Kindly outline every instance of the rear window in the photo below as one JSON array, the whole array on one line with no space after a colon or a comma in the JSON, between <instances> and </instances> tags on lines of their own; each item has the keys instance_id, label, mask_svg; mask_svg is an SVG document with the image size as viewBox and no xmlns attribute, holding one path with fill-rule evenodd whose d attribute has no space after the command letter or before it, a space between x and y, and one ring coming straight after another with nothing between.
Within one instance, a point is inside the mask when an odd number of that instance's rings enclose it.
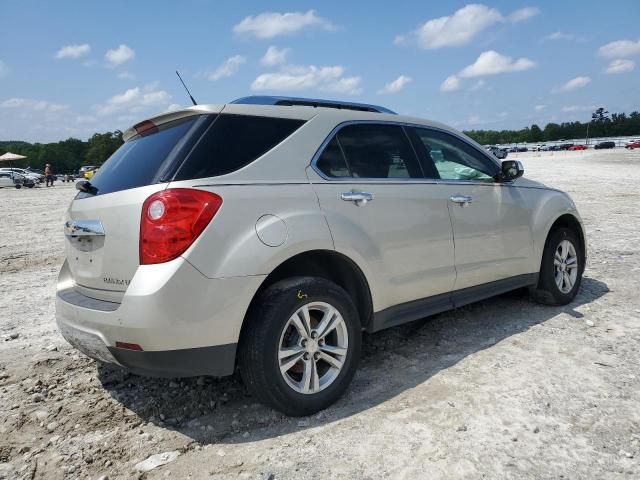
<instances>
[{"instance_id":1,"label":"rear window","mask_svg":"<svg viewBox=\"0 0 640 480\"><path fill-rule=\"evenodd\" d=\"M96 194L105 194L152 184L163 180L171 170L173 165L183 157L187 146L188 132L205 119L199 116L192 116L162 125L153 133L148 135L135 137L122 145L97 171L91 180L91 184L96 190ZM92 195L80 192L79 198Z\"/></svg>"},{"instance_id":2,"label":"rear window","mask_svg":"<svg viewBox=\"0 0 640 480\"><path fill-rule=\"evenodd\" d=\"M123 144L97 171L90 184L95 188L94 193L79 192L77 198L109 193L172 180L185 180L218 176L233 172L249 164L280 143L302 125L305 121L279 118L238 115L202 115L189 117L161 125L150 134L137 136Z\"/></svg>"},{"instance_id":3,"label":"rear window","mask_svg":"<svg viewBox=\"0 0 640 480\"><path fill-rule=\"evenodd\" d=\"M268 117L221 114L212 124L204 134L175 176L175 180L183 180L218 176L233 172L249 164L277 145L299 128L305 122L300 120Z\"/></svg>"}]
</instances>

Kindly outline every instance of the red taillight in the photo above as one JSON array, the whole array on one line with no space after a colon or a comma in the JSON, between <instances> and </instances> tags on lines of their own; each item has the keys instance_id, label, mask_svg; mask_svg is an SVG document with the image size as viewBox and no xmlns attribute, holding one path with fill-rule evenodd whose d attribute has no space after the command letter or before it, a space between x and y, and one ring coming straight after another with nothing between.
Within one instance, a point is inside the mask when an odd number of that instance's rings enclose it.
<instances>
[{"instance_id":1,"label":"red taillight","mask_svg":"<svg viewBox=\"0 0 640 480\"><path fill-rule=\"evenodd\" d=\"M186 251L207 226L218 211L223 202L221 197L213 193L194 189L176 189L164 190L152 195L145 200L142 210L140 232L140 265L163 263L174 259Z\"/></svg>"},{"instance_id":2,"label":"red taillight","mask_svg":"<svg viewBox=\"0 0 640 480\"><path fill-rule=\"evenodd\" d=\"M143 351L143 348L138 344L123 342L118 342L117 340L116 345L117 349L118 348L136 351Z\"/></svg>"}]
</instances>

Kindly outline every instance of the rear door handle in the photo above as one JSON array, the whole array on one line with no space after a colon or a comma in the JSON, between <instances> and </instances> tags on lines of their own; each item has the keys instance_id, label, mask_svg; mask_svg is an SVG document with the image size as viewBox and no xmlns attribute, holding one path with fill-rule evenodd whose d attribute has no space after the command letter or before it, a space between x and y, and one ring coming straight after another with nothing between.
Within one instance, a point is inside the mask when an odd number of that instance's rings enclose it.
<instances>
[{"instance_id":1,"label":"rear door handle","mask_svg":"<svg viewBox=\"0 0 640 480\"><path fill-rule=\"evenodd\" d=\"M462 207L466 207L472 203L472 197L470 196L459 195L455 195L450 197L450 201L458 204Z\"/></svg>"},{"instance_id":2,"label":"rear door handle","mask_svg":"<svg viewBox=\"0 0 640 480\"><path fill-rule=\"evenodd\" d=\"M341 194L341 198L343 201L347 201L354 202L358 206L364 205L375 198L372 193L355 191L346 192Z\"/></svg>"}]
</instances>

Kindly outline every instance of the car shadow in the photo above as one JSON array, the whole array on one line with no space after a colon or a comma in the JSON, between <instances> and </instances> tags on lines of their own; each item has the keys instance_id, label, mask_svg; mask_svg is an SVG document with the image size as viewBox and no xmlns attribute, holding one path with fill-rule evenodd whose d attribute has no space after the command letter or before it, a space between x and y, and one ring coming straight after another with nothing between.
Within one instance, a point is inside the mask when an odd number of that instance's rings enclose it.
<instances>
[{"instance_id":1,"label":"car shadow","mask_svg":"<svg viewBox=\"0 0 640 480\"><path fill-rule=\"evenodd\" d=\"M160 379L136 376L116 367L105 365L98 365L98 378L107 392L125 407L135 413L141 421L176 431L202 444L217 443L238 443L275 437L353 415L382 403L430 379L433 375L454 365L466 357L549 320L563 312L578 319L584 316L576 309L597 299L609 292L606 283L585 276L577 298L568 306L554 307L540 305L530 300L525 290L518 290L445 313L365 336L360 367L346 394L331 407L310 417L290 418L258 403L244 388L238 374L224 378L201 377L182 379ZM393 377L380 380L380 372L388 371L389 364L396 366Z\"/></svg>"}]
</instances>

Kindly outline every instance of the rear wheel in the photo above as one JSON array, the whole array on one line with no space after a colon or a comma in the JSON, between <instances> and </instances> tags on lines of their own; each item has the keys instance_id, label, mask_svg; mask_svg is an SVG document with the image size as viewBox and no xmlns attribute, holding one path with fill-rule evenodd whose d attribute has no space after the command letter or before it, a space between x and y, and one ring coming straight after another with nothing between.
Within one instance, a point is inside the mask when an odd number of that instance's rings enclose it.
<instances>
[{"instance_id":1,"label":"rear wheel","mask_svg":"<svg viewBox=\"0 0 640 480\"><path fill-rule=\"evenodd\" d=\"M557 228L551 232L547 241L543 255L538 285L532 293L535 300L545 304L554 305L564 305L570 303L576 296L581 283L584 266L584 259L577 234L573 230L566 228Z\"/></svg>"},{"instance_id":2,"label":"rear wheel","mask_svg":"<svg viewBox=\"0 0 640 480\"><path fill-rule=\"evenodd\" d=\"M22 185L18 184L17 185L16 183L15 188L18 189L22 188Z\"/></svg>"},{"instance_id":3,"label":"rear wheel","mask_svg":"<svg viewBox=\"0 0 640 480\"><path fill-rule=\"evenodd\" d=\"M361 345L361 330L356 308L348 294L339 286L325 279L313 277L296 277L281 281L267 288L253 304L242 337L239 355L240 372L245 383L254 395L268 405L288 415L297 416L309 415L328 407L339 398L351 382L359 360Z\"/></svg>"}]
</instances>

